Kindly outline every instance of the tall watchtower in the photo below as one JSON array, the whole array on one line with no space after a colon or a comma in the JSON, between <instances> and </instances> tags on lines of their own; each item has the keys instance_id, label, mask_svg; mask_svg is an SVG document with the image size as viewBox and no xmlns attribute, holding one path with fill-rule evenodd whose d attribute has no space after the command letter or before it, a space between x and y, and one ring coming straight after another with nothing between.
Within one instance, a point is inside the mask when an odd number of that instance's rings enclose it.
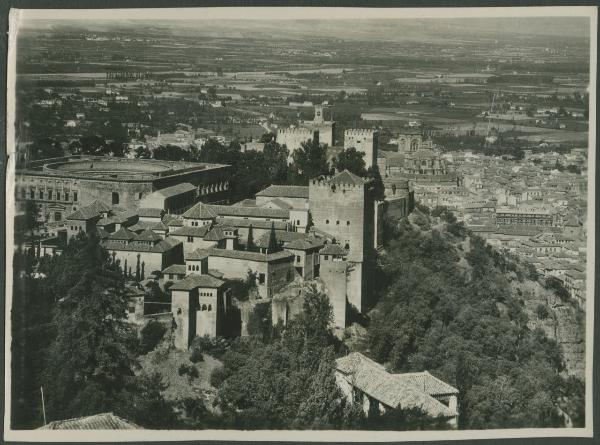
<instances>
[{"instance_id":1,"label":"tall watchtower","mask_svg":"<svg viewBox=\"0 0 600 445\"><path fill-rule=\"evenodd\" d=\"M377 165L377 155L379 135L378 131L370 129L347 129L344 133L344 147L345 149L353 147L359 152L365 153L365 157L364 159L366 168L368 168Z\"/></svg>"},{"instance_id":2,"label":"tall watchtower","mask_svg":"<svg viewBox=\"0 0 600 445\"><path fill-rule=\"evenodd\" d=\"M315 105L314 108L314 113L315 111L313 122L315 124L323 124L324 122L323 107L323 105Z\"/></svg>"},{"instance_id":3,"label":"tall watchtower","mask_svg":"<svg viewBox=\"0 0 600 445\"><path fill-rule=\"evenodd\" d=\"M367 286L366 279L367 274L364 265L369 262L374 242L374 207L370 183L346 170L332 177L323 177L311 179L309 186L309 207L315 228L331 235L340 246L347 251L348 271L348 301L360 311L363 310Z\"/></svg>"}]
</instances>

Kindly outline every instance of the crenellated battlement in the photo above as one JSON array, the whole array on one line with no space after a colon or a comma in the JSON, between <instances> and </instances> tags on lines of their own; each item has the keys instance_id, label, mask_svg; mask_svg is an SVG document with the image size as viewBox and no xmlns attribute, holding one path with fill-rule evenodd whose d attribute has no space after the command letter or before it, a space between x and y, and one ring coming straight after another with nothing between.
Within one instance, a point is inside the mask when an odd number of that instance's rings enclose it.
<instances>
[{"instance_id":1,"label":"crenellated battlement","mask_svg":"<svg viewBox=\"0 0 600 445\"><path fill-rule=\"evenodd\" d=\"M378 130L370 129L347 129L344 131L344 135L351 136L372 137L377 131Z\"/></svg>"},{"instance_id":2,"label":"crenellated battlement","mask_svg":"<svg viewBox=\"0 0 600 445\"><path fill-rule=\"evenodd\" d=\"M314 133L313 130L307 128L303 128L299 127L293 128L289 127L291 128L280 129L277 131L277 135L300 135L302 136L307 135L312 137L313 133Z\"/></svg>"}]
</instances>

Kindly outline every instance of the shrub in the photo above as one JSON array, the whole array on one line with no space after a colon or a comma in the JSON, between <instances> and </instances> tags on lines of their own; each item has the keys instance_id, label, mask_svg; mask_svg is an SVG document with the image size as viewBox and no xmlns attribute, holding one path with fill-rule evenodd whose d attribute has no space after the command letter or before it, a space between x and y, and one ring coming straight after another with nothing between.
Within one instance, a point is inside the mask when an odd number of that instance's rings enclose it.
<instances>
[{"instance_id":1,"label":"shrub","mask_svg":"<svg viewBox=\"0 0 600 445\"><path fill-rule=\"evenodd\" d=\"M155 349L160 342L164 336L166 329L161 323L154 320L150 320L144 327L141 331L140 346L140 350L141 354L146 354L151 351Z\"/></svg>"},{"instance_id":2,"label":"shrub","mask_svg":"<svg viewBox=\"0 0 600 445\"><path fill-rule=\"evenodd\" d=\"M181 376L186 375L188 375L190 379L197 378L199 377L199 371L193 365L189 365L184 363L182 364L181 364L178 370L178 374Z\"/></svg>"},{"instance_id":3,"label":"shrub","mask_svg":"<svg viewBox=\"0 0 600 445\"><path fill-rule=\"evenodd\" d=\"M218 358L224 354L230 347L230 343L225 338L219 337L211 338L207 336L203 337L198 337L193 340L192 347L195 351L196 349L200 352L208 354L216 358Z\"/></svg>"},{"instance_id":4,"label":"shrub","mask_svg":"<svg viewBox=\"0 0 600 445\"><path fill-rule=\"evenodd\" d=\"M549 312L547 306L544 304L538 304L536 308L535 307L535 312L538 318L542 320L544 320L549 317Z\"/></svg>"},{"instance_id":5,"label":"shrub","mask_svg":"<svg viewBox=\"0 0 600 445\"><path fill-rule=\"evenodd\" d=\"M204 360L203 354L202 353L200 349L194 348L191 353L190 357L190 361L193 363L203 362Z\"/></svg>"}]
</instances>

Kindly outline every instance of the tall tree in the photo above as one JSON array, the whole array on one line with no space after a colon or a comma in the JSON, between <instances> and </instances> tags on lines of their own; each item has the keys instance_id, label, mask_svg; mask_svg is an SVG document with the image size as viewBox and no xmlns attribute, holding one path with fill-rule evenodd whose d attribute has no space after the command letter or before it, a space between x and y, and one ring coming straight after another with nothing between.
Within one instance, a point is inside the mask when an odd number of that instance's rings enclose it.
<instances>
[{"instance_id":1,"label":"tall tree","mask_svg":"<svg viewBox=\"0 0 600 445\"><path fill-rule=\"evenodd\" d=\"M247 242L246 245L246 249L249 251L253 251L255 250L255 246L253 236L253 228L251 223L248 230Z\"/></svg>"},{"instance_id":2,"label":"tall tree","mask_svg":"<svg viewBox=\"0 0 600 445\"><path fill-rule=\"evenodd\" d=\"M300 148L294 150L292 157L293 161L289 168L289 178L290 182L300 185L308 185L309 179L322 175L327 175L331 173L327 158L327 149L326 145L322 145L316 140L311 140L302 143Z\"/></svg>"},{"instance_id":3,"label":"tall tree","mask_svg":"<svg viewBox=\"0 0 600 445\"><path fill-rule=\"evenodd\" d=\"M57 335L50 348L43 378L48 419L62 419L112 410L128 379L132 377L134 362L128 349L132 341L131 331L126 322L127 301L125 296L123 279L117 266L109 260L109 255L99 244L96 236L92 234L89 238L80 240L66 253L71 264L77 264L78 275L69 277L70 283L58 283L67 289L57 306L53 320L57 330Z\"/></svg>"},{"instance_id":4,"label":"tall tree","mask_svg":"<svg viewBox=\"0 0 600 445\"><path fill-rule=\"evenodd\" d=\"M274 222L272 222L269 235L268 250L269 254L275 252L279 249L279 245L277 240L275 231Z\"/></svg>"},{"instance_id":5,"label":"tall tree","mask_svg":"<svg viewBox=\"0 0 600 445\"><path fill-rule=\"evenodd\" d=\"M365 153L357 151L355 147L350 147L341 151L333 160L333 167L339 172L347 170L359 176L363 177L367 175L366 165L364 159Z\"/></svg>"}]
</instances>

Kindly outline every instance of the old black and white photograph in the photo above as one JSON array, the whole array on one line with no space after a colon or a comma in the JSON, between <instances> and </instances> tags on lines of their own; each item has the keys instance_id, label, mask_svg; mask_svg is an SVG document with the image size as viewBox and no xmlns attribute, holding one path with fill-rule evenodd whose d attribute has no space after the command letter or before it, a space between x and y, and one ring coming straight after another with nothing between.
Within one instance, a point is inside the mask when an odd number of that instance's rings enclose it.
<instances>
[{"instance_id":1,"label":"old black and white photograph","mask_svg":"<svg viewBox=\"0 0 600 445\"><path fill-rule=\"evenodd\" d=\"M595 199L596 7L462 8L200 7L152 9L12 9L9 22L6 217L5 437L14 440L219 440L388 441L505 437L591 437Z\"/></svg>"}]
</instances>

